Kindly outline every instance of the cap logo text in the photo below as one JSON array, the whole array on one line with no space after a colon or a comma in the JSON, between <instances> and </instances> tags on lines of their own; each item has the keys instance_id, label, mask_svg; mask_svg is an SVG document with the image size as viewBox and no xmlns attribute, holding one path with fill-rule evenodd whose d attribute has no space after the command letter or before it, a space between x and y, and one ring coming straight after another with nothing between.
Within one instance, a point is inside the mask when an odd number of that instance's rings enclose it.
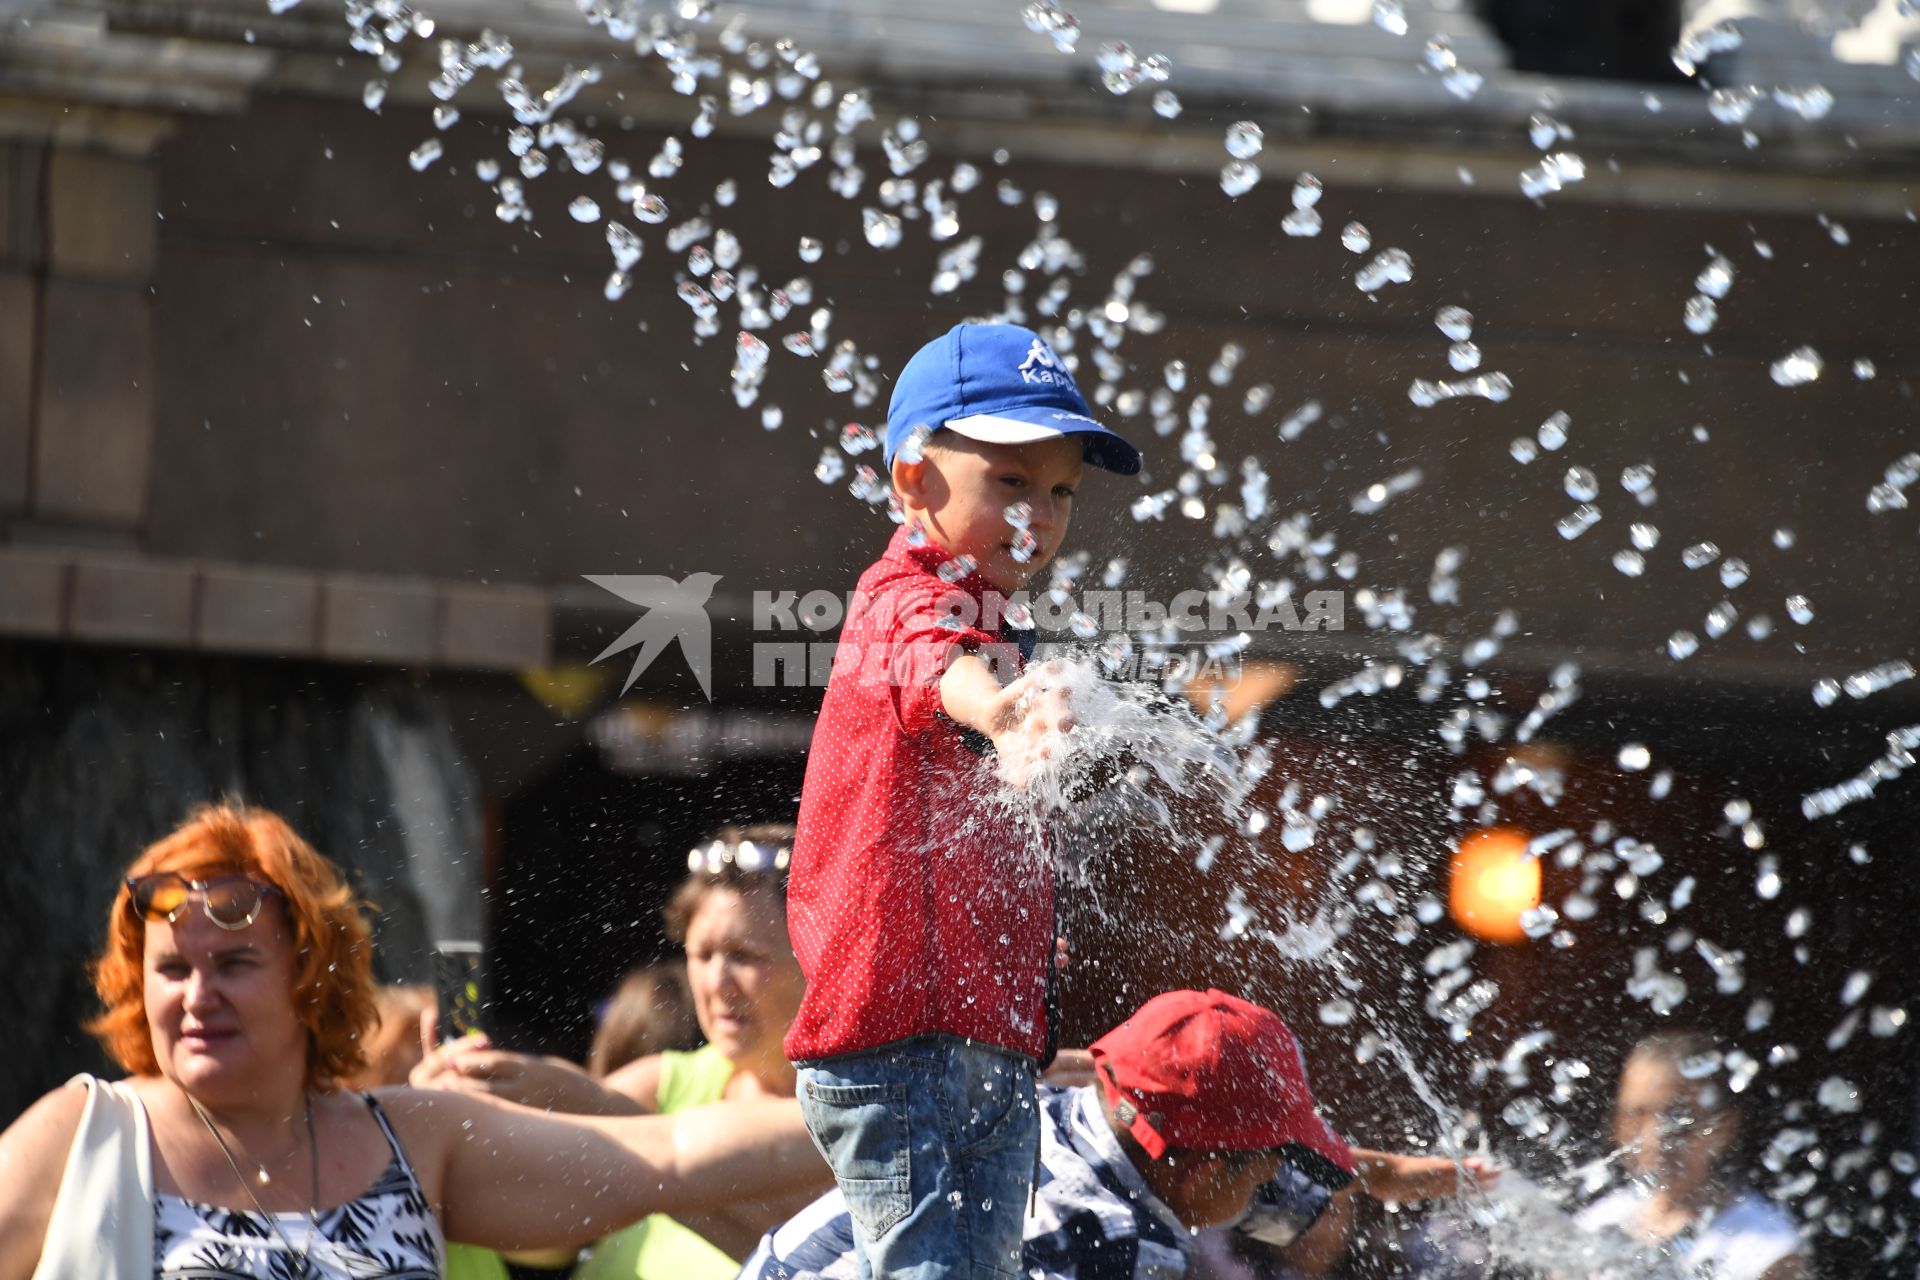
<instances>
[{"instance_id":1,"label":"cap logo text","mask_svg":"<svg viewBox=\"0 0 1920 1280\"><path fill-rule=\"evenodd\" d=\"M1044 341L1036 337L1026 357L1017 369L1024 382L1031 384L1069 385L1069 380L1060 367L1057 357Z\"/></svg>"}]
</instances>

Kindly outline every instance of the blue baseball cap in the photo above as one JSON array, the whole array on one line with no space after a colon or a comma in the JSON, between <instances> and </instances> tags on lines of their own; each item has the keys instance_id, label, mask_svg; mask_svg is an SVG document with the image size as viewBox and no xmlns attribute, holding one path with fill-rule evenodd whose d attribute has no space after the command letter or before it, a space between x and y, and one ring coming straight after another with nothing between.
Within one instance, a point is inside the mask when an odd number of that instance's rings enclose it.
<instances>
[{"instance_id":1,"label":"blue baseball cap","mask_svg":"<svg viewBox=\"0 0 1920 1280\"><path fill-rule=\"evenodd\" d=\"M1121 475L1136 475L1141 469L1140 451L1091 417L1089 407L1058 355L1035 331L1019 325L962 323L924 346L908 361L898 378L890 401L885 456L888 466L916 426L951 430L966 437L988 443L1023 444L1070 435L1083 436L1086 461Z\"/></svg>"}]
</instances>

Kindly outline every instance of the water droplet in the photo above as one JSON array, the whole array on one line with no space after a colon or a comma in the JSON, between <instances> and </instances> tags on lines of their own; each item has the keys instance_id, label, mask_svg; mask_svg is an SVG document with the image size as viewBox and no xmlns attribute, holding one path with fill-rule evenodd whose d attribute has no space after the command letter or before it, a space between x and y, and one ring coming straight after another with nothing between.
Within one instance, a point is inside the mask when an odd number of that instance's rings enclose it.
<instances>
[{"instance_id":1,"label":"water droplet","mask_svg":"<svg viewBox=\"0 0 1920 1280\"><path fill-rule=\"evenodd\" d=\"M1364 253L1371 247L1371 236L1369 230L1361 223L1356 221L1348 223L1342 231L1341 242L1344 248L1355 254Z\"/></svg>"},{"instance_id":2,"label":"water droplet","mask_svg":"<svg viewBox=\"0 0 1920 1280\"><path fill-rule=\"evenodd\" d=\"M1249 160L1262 150L1264 139L1263 131L1258 124L1250 121L1240 121L1229 126L1225 136L1225 146L1230 156L1240 160Z\"/></svg>"},{"instance_id":3,"label":"water droplet","mask_svg":"<svg viewBox=\"0 0 1920 1280\"><path fill-rule=\"evenodd\" d=\"M933 435L935 429L925 424L916 424L902 442L896 454L897 459L912 464L922 460L926 443Z\"/></svg>"},{"instance_id":4,"label":"water droplet","mask_svg":"<svg viewBox=\"0 0 1920 1280\"><path fill-rule=\"evenodd\" d=\"M1495 403L1503 402L1511 396L1513 385L1509 376L1503 373L1495 372L1456 382L1417 379L1410 385L1408 394L1411 402L1422 407L1429 407L1446 400L1467 397L1482 398Z\"/></svg>"},{"instance_id":5,"label":"water droplet","mask_svg":"<svg viewBox=\"0 0 1920 1280\"><path fill-rule=\"evenodd\" d=\"M366 82L362 94L363 104L368 111L379 112L387 94L388 86L386 80L374 79Z\"/></svg>"},{"instance_id":6,"label":"water droplet","mask_svg":"<svg viewBox=\"0 0 1920 1280\"><path fill-rule=\"evenodd\" d=\"M1176 118L1182 113L1182 104L1177 95L1171 90L1162 89L1155 93L1152 100L1152 105L1156 114L1163 118L1170 119Z\"/></svg>"},{"instance_id":7,"label":"water droplet","mask_svg":"<svg viewBox=\"0 0 1920 1280\"><path fill-rule=\"evenodd\" d=\"M1650 464L1637 464L1623 468L1620 477L1621 488L1631 494L1637 494L1649 489L1655 477L1655 468Z\"/></svg>"},{"instance_id":8,"label":"water droplet","mask_svg":"<svg viewBox=\"0 0 1920 1280\"><path fill-rule=\"evenodd\" d=\"M443 155L443 146L439 138L429 138L418 145L409 154L409 164L415 172L424 171Z\"/></svg>"},{"instance_id":9,"label":"water droplet","mask_svg":"<svg viewBox=\"0 0 1920 1280\"><path fill-rule=\"evenodd\" d=\"M1410 29L1401 0L1376 0L1372 12L1372 20L1377 27L1393 36L1405 36Z\"/></svg>"},{"instance_id":10,"label":"water droplet","mask_svg":"<svg viewBox=\"0 0 1920 1280\"><path fill-rule=\"evenodd\" d=\"M1548 451L1555 451L1562 447L1567 441L1571 424L1570 415L1564 411L1556 411L1540 424L1536 434L1540 447Z\"/></svg>"},{"instance_id":11,"label":"water droplet","mask_svg":"<svg viewBox=\"0 0 1920 1280\"><path fill-rule=\"evenodd\" d=\"M1323 228L1322 218L1316 209L1296 207L1282 221L1281 226L1284 233L1291 237L1300 238L1317 236Z\"/></svg>"},{"instance_id":12,"label":"water droplet","mask_svg":"<svg viewBox=\"0 0 1920 1280\"><path fill-rule=\"evenodd\" d=\"M1720 551L1716 544L1709 541L1703 541L1686 547L1682 552L1682 563L1688 570L1696 570L1714 562L1720 556Z\"/></svg>"},{"instance_id":13,"label":"water droplet","mask_svg":"<svg viewBox=\"0 0 1920 1280\"><path fill-rule=\"evenodd\" d=\"M1629 536L1634 546L1641 551L1652 551L1660 542L1660 532L1657 527L1646 523L1635 523L1629 526Z\"/></svg>"},{"instance_id":14,"label":"water droplet","mask_svg":"<svg viewBox=\"0 0 1920 1280\"><path fill-rule=\"evenodd\" d=\"M1810 623L1814 616L1814 609L1809 599L1803 595L1796 594L1786 597L1785 607L1789 616L1796 624L1803 625Z\"/></svg>"},{"instance_id":15,"label":"water droplet","mask_svg":"<svg viewBox=\"0 0 1920 1280\"><path fill-rule=\"evenodd\" d=\"M865 237L870 246L884 250L898 246L902 238L902 224L900 216L867 206L862 213Z\"/></svg>"},{"instance_id":16,"label":"water droplet","mask_svg":"<svg viewBox=\"0 0 1920 1280\"><path fill-rule=\"evenodd\" d=\"M1707 265L1696 278L1694 284L1699 293L1714 299L1724 299L1731 288L1735 272L1732 262L1723 255L1715 254Z\"/></svg>"},{"instance_id":17,"label":"water droplet","mask_svg":"<svg viewBox=\"0 0 1920 1280\"><path fill-rule=\"evenodd\" d=\"M618 222L609 221L606 228L606 240L613 255L616 267L623 271L630 269L642 257L642 242L628 229Z\"/></svg>"},{"instance_id":18,"label":"water droplet","mask_svg":"<svg viewBox=\"0 0 1920 1280\"><path fill-rule=\"evenodd\" d=\"M1470 341L1455 342L1449 349L1448 357L1451 367L1458 371L1467 372L1479 367L1482 357L1481 352L1477 345Z\"/></svg>"},{"instance_id":19,"label":"water droplet","mask_svg":"<svg viewBox=\"0 0 1920 1280\"><path fill-rule=\"evenodd\" d=\"M1722 562L1719 572L1720 579L1723 586L1730 590L1739 586L1748 580L1750 573L1746 561L1733 557L1729 557Z\"/></svg>"},{"instance_id":20,"label":"water droplet","mask_svg":"<svg viewBox=\"0 0 1920 1280\"><path fill-rule=\"evenodd\" d=\"M591 223L598 220L601 212L597 203L589 197L583 195L574 199L568 206L568 212L575 221L582 223Z\"/></svg>"},{"instance_id":21,"label":"water droplet","mask_svg":"<svg viewBox=\"0 0 1920 1280\"><path fill-rule=\"evenodd\" d=\"M1509 451L1514 460L1524 465L1532 462L1538 457L1539 449L1533 437L1522 436L1516 438L1510 443Z\"/></svg>"},{"instance_id":22,"label":"water droplet","mask_svg":"<svg viewBox=\"0 0 1920 1280\"><path fill-rule=\"evenodd\" d=\"M1857 359L1853 362L1852 371L1856 379L1863 381L1872 380L1877 374L1875 363L1870 359L1862 357Z\"/></svg>"},{"instance_id":23,"label":"water droplet","mask_svg":"<svg viewBox=\"0 0 1920 1280\"><path fill-rule=\"evenodd\" d=\"M1083 611L1077 611L1069 618L1069 628L1078 639L1091 641L1100 635L1100 629L1096 620Z\"/></svg>"},{"instance_id":24,"label":"water droplet","mask_svg":"<svg viewBox=\"0 0 1920 1280\"><path fill-rule=\"evenodd\" d=\"M1389 283L1406 284L1413 279L1413 266L1411 257L1406 251L1396 248L1390 248L1380 252L1355 275L1355 284L1364 293L1375 293Z\"/></svg>"},{"instance_id":25,"label":"water droplet","mask_svg":"<svg viewBox=\"0 0 1920 1280\"><path fill-rule=\"evenodd\" d=\"M1597 476L1589 469L1581 466L1575 466L1568 469L1563 479L1564 489L1568 496L1579 502L1589 502L1598 497L1600 486Z\"/></svg>"},{"instance_id":26,"label":"water droplet","mask_svg":"<svg viewBox=\"0 0 1920 1280\"><path fill-rule=\"evenodd\" d=\"M972 574L978 566L976 561L971 555L961 554L942 563L936 571L936 576L949 585L957 583Z\"/></svg>"},{"instance_id":27,"label":"water droplet","mask_svg":"<svg viewBox=\"0 0 1920 1280\"><path fill-rule=\"evenodd\" d=\"M1258 167L1245 160L1233 160L1224 166L1220 173L1220 184L1223 191L1231 198L1237 198L1249 191L1260 181L1261 175Z\"/></svg>"},{"instance_id":28,"label":"water droplet","mask_svg":"<svg viewBox=\"0 0 1920 1280\"><path fill-rule=\"evenodd\" d=\"M1465 342L1471 337L1474 321L1472 314L1463 307L1448 305L1440 308L1435 314L1435 323L1441 333L1454 342Z\"/></svg>"},{"instance_id":29,"label":"water droplet","mask_svg":"<svg viewBox=\"0 0 1920 1280\"><path fill-rule=\"evenodd\" d=\"M1694 334L1703 335L1712 330L1717 322L1717 308L1713 299L1704 295L1693 295L1685 304L1683 320L1686 328Z\"/></svg>"},{"instance_id":30,"label":"water droplet","mask_svg":"<svg viewBox=\"0 0 1920 1280\"><path fill-rule=\"evenodd\" d=\"M666 202L656 194L640 189L635 194L631 203L631 209L634 217L641 222L649 224L657 224L665 222L670 215Z\"/></svg>"},{"instance_id":31,"label":"water droplet","mask_svg":"<svg viewBox=\"0 0 1920 1280\"><path fill-rule=\"evenodd\" d=\"M1643 574L1645 567L1644 557L1638 552L1630 549L1621 549L1614 554L1612 561L1615 568L1625 576L1638 577Z\"/></svg>"},{"instance_id":32,"label":"water droplet","mask_svg":"<svg viewBox=\"0 0 1920 1280\"><path fill-rule=\"evenodd\" d=\"M1323 1025L1339 1027L1350 1025L1356 1015L1356 1009L1352 1001L1344 998L1334 998L1321 1004L1318 1016Z\"/></svg>"},{"instance_id":33,"label":"water droplet","mask_svg":"<svg viewBox=\"0 0 1920 1280\"><path fill-rule=\"evenodd\" d=\"M1318 204L1323 194L1323 184L1315 175L1309 173L1301 175L1297 178L1291 193L1291 201L1296 209L1308 209Z\"/></svg>"},{"instance_id":34,"label":"water droplet","mask_svg":"<svg viewBox=\"0 0 1920 1280\"><path fill-rule=\"evenodd\" d=\"M1775 383L1784 387L1800 386L1816 380L1822 372L1823 360L1811 346L1801 346L1770 366L1769 373Z\"/></svg>"},{"instance_id":35,"label":"water droplet","mask_svg":"<svg viewBox=\"0 0 1920 1280\"><path fill-rule=\"evenodd\" d=\"M1699 649L1699 639L1693 632L1683 629L1674 632L1667 640L1667 650L1671 658L1676 661L1682 661L1692 656Z\"/></svg>"},{"instance_id":36,"label":"water droplet","mask_svg":"<svg viewBox=\"0 0 1920 1280\"><path fill-rule=\"evenodd\" d=\"M1841 1077L1829 1075L1818 1087L1816 1098L1821 1107L1835 1115L1857 1113L1861 1108L1861 1101L1858 1089L1853 1084Z\"/></svg>"},{"instance_id":37,"label":"water droplet","mask_svg":"<svg viewBox=\"0 0 1920 1280\"><path fill-rule=\"evenodd\" d=\"M1562 152L1546 156L1541 163L1523 170L1519 176L1519 188L1527 198L1536 198L1562 190L1566 186L1583 180L1585 176L1585 163L1577 154Z\"/></svg>"},{"instance_id":38,"label":"water droplet","mask_svg":"<svg viewBox=\"0 0 1920 1280\"><path fill-rule=\"evenodd\" d=\"M1563 539L1572 540L1578 538L1600 520L1601 514L1598 508L1590 504L1584 504L1557 521L1556 528Z\"/></svg>"},{"instance_id":39,"label":"water droplet","mask_svg":"<svg viewBox=\"0 0 1920 1280\"><path fill-rule=\"evenodd\" d=\"M1630 771L1643 771L1649 767L1652 759L1650 749L1643 744L1630 743L1621 747L1618 753L1618 762L1621 768Z\"/></svg>"},{"instance_id":40,"label":"water droplet","mask_svg":"<svg viewBox=\"0 0 1920 1280\"><path fill-rule=\"evenodd\" d=\"M1033 630L1035 623L1034 616L1030 607L1023 603L1015 602L1008 605L1002 612L1002 618L1008 626L1016 630Z\"/></svg>"},{"instance_id":41,"label":"water droplet","mask_svg":"<svg viewBox=\"0 0 1920 1280\"><path fill-rule=\"evenodd\" d=\"M1711 91L1708 107L1714 118L1723 124L1736 125L1744 123L1752 113L1760 98L1759 90L1753 86L1734 86L1718 88Z\"/></svg>"}]
</instances>

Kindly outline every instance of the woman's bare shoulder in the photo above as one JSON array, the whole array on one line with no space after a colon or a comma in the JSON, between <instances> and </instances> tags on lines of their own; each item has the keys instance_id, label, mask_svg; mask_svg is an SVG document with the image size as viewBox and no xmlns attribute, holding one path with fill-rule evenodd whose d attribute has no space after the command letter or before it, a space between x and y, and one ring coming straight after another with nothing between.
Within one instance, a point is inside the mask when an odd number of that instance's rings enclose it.
<instances>
[{"instance_id":1,"label":"woman's bare shoulder","mask_svg":"<svg viewBox=\"0 0 1920 1280\"><path fill-rule=\"evenodd\" d=\"M0 1134L0 1280L30 1276L37 1265L68 1155L82 1120L88 1095L83 1087L69 1086L55 1089L34 1103Z\"/></svg>"},{"instance_id":2,"label":"woman's bare shoulder","mask_svg":"<svg viewBox=\"0 0 1920 1280\"><path fill-rule=\"evenodd\" d=\"M88 1098L88 1091L76 1083L62 1086L44 1095L19 1116L0 1136L0 1177L11 1179L21 1171L24 1163L48 1159L63 1161L79 1128Z\"/></svg>"}]
</instances>

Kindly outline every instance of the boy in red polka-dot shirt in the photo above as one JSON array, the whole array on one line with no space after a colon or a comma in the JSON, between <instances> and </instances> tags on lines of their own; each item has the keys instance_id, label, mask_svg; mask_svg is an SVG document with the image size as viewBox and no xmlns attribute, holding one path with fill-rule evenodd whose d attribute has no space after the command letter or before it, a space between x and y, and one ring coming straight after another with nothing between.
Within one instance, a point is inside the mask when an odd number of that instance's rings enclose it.
<instances>
[{"instance_id":1,"label":"boy in red polka-dot shirt","mask_svg":"<svg viewBox=\"0 0 1920 1280\"><path fill-rule=\"evenodd\" d=\"M881 557L858 581L809 753L789 895L790 933L809 987L786 1043L809 1126L847 1196L863 1275L920 1279L1018 1272L1021 1226L1039 1135L1033 1075L1052 1047L1048 999L1054 942L1052 870L999 795L996 760L1014 775L1043 748L1040 737L1068 725L1041 669L1020 675L1033 633L1007 627L1002 607L1060 547L1086 463L1128 476L1140 470L1139 452L1093 420L1066 367L1038 334L1016 325L961 325L919 350L901 373L890 405L886 456L906 520Z\"/></svg>"}]
</instances>

